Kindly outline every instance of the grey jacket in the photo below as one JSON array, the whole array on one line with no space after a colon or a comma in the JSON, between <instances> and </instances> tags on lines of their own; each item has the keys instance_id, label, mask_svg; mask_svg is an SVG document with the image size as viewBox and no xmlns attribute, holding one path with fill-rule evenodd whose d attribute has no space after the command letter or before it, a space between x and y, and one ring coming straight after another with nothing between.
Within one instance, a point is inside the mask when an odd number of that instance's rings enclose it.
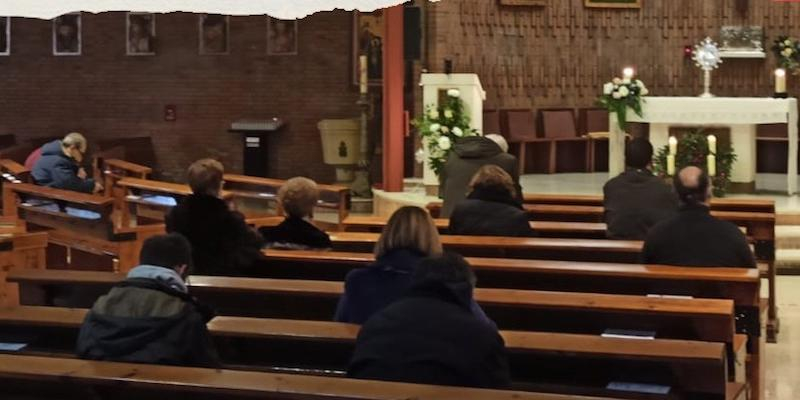
<instances>
[{"instance_id":1,"label":"grey jacket","mask_svg":"<svg viewBox=\"0 0 800 400\"><path fill-rule=\"evenodd\" d=\"M440 177L440 193L443 197L443 205L440 218L448 218L457 204L466 197L469 182L473 176L482 166L493 164L502 168L512 177L518 194L522 193L517 172L517 159L512 155L505 153L493 140L480 136L462 138L457 141L447 160ZM518 199L522 203L520 195Z\"/></svg>"}]
</instances>

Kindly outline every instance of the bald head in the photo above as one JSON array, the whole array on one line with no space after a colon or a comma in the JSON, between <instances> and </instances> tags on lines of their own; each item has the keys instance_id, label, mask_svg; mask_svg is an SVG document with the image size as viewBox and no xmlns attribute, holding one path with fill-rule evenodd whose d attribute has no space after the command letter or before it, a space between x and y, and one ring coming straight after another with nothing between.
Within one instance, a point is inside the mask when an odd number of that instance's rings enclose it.
<instances>
[{"instance_id":1,"label":"bald head","mask_svg":"<svg viewBox=\"0 0 800 400\"><path fill-rule=\"evenodd\" d=\"M709 178L705 171L695 166L689 166L680 170L674 179L674 183L675 189L682 203L687 204L705 204L710 200L711 194L711 187Z\"/></svg>"}]
</instances>

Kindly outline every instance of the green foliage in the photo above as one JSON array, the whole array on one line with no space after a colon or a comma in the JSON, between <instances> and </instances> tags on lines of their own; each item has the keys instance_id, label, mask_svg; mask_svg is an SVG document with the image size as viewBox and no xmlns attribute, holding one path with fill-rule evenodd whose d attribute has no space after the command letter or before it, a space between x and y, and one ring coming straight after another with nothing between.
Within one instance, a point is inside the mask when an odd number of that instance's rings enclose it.
<instances>
[{"instance_id":1,"label":"green foliage","mask_svg":"<svg viewBox=\"0 0 800 400\"><path fill-rule=\"evenodd\" d=\"M785 36L779 36L774 42L772 48L773 53L777 57L779 66L794 74L800 73L800 43L796 39Z\"/></svg>"},{"instance_id":2,"label":"green foliage","mask_svg":"<svg viewBox=\"0 0 800 400\"><path fill-rule=\"evenodd\" d=\"M676 172L687 166L697 166L707 172L707 158L709 151L707 135L701 130L692 130L682 137L678 142L675 164ZM722 197L726 194L730 180L730 172L737 157L731 146L717 142L716 165L716 176L712 178L714 196ZM670 147L666 145L656 151L653 162L653 170L658 176L667 179L667 157Z\"/></svg>"},{"instance_id":3,"label":"green foliage","mask_svg":"<svg viewBox=\"0 0 800 400\"><path fill-rule=\"evenodd\" d=\"M465 110L463 101L460 97L460 93L454 89L450 89L444 101L440 102L438 107L431 105L426 106L424 115L415 119L412 123L417 129L428 150L428 158L432 169L439 176L453 146L459 138L479 135L478 131L470 127L470 119Z\"/></svg>"}]
</instances>

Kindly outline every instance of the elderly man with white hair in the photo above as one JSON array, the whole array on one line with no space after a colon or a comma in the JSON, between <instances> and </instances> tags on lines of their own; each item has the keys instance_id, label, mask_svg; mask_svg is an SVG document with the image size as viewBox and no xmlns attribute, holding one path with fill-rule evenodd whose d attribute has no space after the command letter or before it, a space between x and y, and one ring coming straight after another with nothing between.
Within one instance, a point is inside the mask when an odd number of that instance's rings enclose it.
<instances>
[{"instance_id":1,"label":"elderly man with white hair","mask_svg":"<svg viewBox=\"0 0 800 400\"><path fill-rule=\"evenodd\" d=\"M488 134L484 136L463 137L456 142L448 158L440 177L441 181L440 192L443 196L442 218L448 218L458 202L464 199L468 190L468 185L472 177L482 166L491 164L499 166L512 177L516 190L519 202L522 202L522 192L516 167L517 159L513 155L507 154L508 144L502 136L495 134Z\"/></svg>"}]
</instances>

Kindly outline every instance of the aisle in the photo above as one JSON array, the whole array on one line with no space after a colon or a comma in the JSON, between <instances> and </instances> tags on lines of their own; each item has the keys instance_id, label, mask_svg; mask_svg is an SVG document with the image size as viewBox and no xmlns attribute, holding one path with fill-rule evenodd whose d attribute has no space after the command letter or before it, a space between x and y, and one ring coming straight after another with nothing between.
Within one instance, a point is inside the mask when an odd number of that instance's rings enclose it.
<instances>
[{"instance_id":1,"label":"aisle","mask_svg":"<svg viewBox=\"0 0 800 400\"><path fill-rule=\"evenodd\" d=\"M781 330L777 344L767 344L766 360L766 400L782 400L795 399L800 391L800 346L800 276L779 276L777 282L778 301L781 320Z\"/></svg>"}]
</instances>

